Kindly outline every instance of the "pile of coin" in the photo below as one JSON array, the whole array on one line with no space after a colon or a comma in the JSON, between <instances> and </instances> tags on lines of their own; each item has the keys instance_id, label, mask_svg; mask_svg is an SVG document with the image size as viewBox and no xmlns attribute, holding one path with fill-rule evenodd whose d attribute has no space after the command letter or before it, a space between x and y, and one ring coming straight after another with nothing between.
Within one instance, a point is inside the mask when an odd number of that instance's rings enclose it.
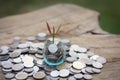
<instances>
[{"instance_id":1,"label":"pile of coin","mask_svg":"<svg viewBox=\"0 0 120 80\"><path fill-rule=\"evenodd\" d=\"M76 44L71 45L70 40L66 39L61 40L55 39L57 45L59 42L63 42L66 47L66 53L69 53L67 54L66 55L66 59L64 63L60 65L56 66L50 66L45 63L43 57L43 53L44 45L46 38L46 34L40 33L39 33L38 37L38 41L36 37L32 36L29 37L25 40L29 40L27 42L23 43L21 43L21 40L23 40L19 37L18 36L13 39L12 44L8 46L6 45L0 47L0 65L4 74L6 79L15 80L26 80L30 77L33 77L34 79L43 80L78 80L82 79L89 80L93 79L92 74L96 74L101 73L101 69L102 69L104 64L106 63L106 59L105 58L90 51L90 48L84 46L80 46ZM56 52L56 47L55 45L51 45L48 50L52 53ZM54 48L55 46L55 49L52 48Z\"/></svg>"}]
</instances>

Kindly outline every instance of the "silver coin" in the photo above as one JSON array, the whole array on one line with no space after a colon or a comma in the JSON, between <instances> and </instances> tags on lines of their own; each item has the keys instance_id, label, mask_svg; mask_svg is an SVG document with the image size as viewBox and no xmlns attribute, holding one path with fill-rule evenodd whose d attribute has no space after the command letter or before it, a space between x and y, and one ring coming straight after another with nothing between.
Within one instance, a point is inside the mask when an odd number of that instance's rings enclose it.
<instances>
[{"instance_id":1,"label":"silver coin","mask_svg":"<svg viewBox=\"0 0 120 80\"><path fill-rule=\"evenodd\" d=\"M79 47L78 51L82 53L88 52L86 51L88 50L84 47Z\"/></svg>"},{"instance_id":2,"label":"silver coin","mask_svg":"<svg viewBox=\"0 0 120 80\"><path fill-rule=\"evenodd\" d=\"M103 64L104 64L108 61L103 57L98 57L97 60L97 62L99 62Z\"/></svg>"},{"instance_id":3,"label":"silver coin","mask_svg":"<svg viewBox=\"0 0 120 80\"><path fill-rule=\"evenodd\" d=\"M86 72L91 73L95 73L93 72L91 67L87 67L85 68Z\"/></svg>"},{"instance_id":4,"label":"silver coin","mask_svg":"<svg viewBox=\"0 0 120 80\"><path fill-rule=\"evenodd\" d=\"M29 73L34 71L34 69L32 68L25 68L25 70L24 68L25 72Z\"/></svg>"},{"instance_id":5,"label":"silver coin","mask_svg":"<svg viewBox=\"0 0 120 80\"><path fill-rule=\"evenodd\" d=\"M2 56L0 59L0 61L7 61L9 59L9 55L5 55L7 56Z\"/></svg>"},{"instance_id":6,"label":"silver coin","mask_svg":"<svg viewBox=\"0 0 120 80\"><path fill-rule=\"evenodd\" d=\"M4 45L5 46L1 46L0 49L4 50L8 50L10 48L8 46Z\"/></svg>"},{"instance_id":7,"label":"silver coin","mask_svg":"<svg viewBox=\"0 0 120 80\"><path fill-rule=\"evenodd\" d=\"M92 71L95 73L100 73L102 71L100 69L92 68Z\"/></svg>"},{"instance_id":8,"label":"silver coin","mask_svg":"<svg viewBox=\"0 0 120 80\"><path fill-rule=\"evenodd\" d=\"M39 61L38 59L36 63L39 65L43 65L43 59L39 59Z\"/></svg>"},{"instance_id":9,"label":"silver coin","mask_svg":"<svg viewBox=\"0 0 120 80\"><path fill-rule=\"evenodd\" d=\"M73 76L77 79L82 79L83 78L83 74L76 74Z\"/></svg>"},{"instance_id":10,"label":"silver coin","mask_svg":"<svg viewBox=\"0 0 120 80\"><path fill-rule=\"evenodd\" d=\"M8 68L12 68L13 64L8 60L9 61L2 61L1 63L2 67L8 69Z\"/></svg>"},{"instance_id":11,"label":"silver coin","mask_svg":"<svg viewBox=\"0 0 120 80\"><path fill-rule=\"evenodd\" d=\"M34 60L32 56L26 55L22 57L22 61L25 63L29 63L30 61L30 63L34 61L32 60Z\"/></svg>"},{"instance_id":12,"label":"silver coin","mask_svg":"<svg viewBox=\"0 0 120 80\"><path fill-rule=\"evenodd\" d=\"M73 76L71 76L67 78L69 79L67 80L75 80L77 79Z\"/></svg>"},{"instance_id":13,"label":"silver coin","mask_svg":"<svg viewBox=\"0 0 120 80\"><path fill-rule=\"evenodd\" d=\"M90 80L93 78L92 75L86 74L83 76L85 78L83 79Z\"/></svg>"},{"instance_id":14,"label":"silver coin","mask_svg":"<svg viewBox=\"0 0 120 80\"><path fill-rule=\"evenodd\" d=\"M22 61L20 57L16 58L14 58L13 61L15 63L21 63Z\"/></svg>"},{"instance_id":15,"label":"silver coin","mask_svg":"<svg viewBox=\"0 0 120 80\"><path fill-rule=\"evenodd\" d=\"M66 61L71 63L75 61L75 58L73 57L68 57L67 56Z\"/></svg>"},{"instance_id":16,"label":"silver coin","mask_svg":"<svg viewBox=\"0 0 120 80\"><path fill-rule=\"evenodd\" d=\"M52 53L53 53L57 52L58 48L57 45L53 44L50 44L48 48L48 50Z\"/></svg>"},{"instance_id":17,"label":"silver coin","mask_svg":"<svg viewBox=\"0 0 120 80\"><path fill-rule=\"evenodd\" d=\"M28 75L26 72L20 72L16 74L15 77L17 80L23 80L27 79Z\"/></svg>"},{"instance_id":18,"label":"silver coin","mask_svg":"<svg viewBox=\"0 0 120 80\"><path fill-rule=\"evenodd\" d=\"M25 44L20 44L19 43L18 48L22 49L30 47L28 46L30 45L23 43Z\"/></svg>"},{"instance_id":19,"label":"silver coin","mask_svg":"<svg viewBox=\"0 0 120 80\"><path fill-rule=\"evenodd\" d=\"M80 71L85 74L87 73L85 68L84 68Z\"/></svg>"},{"instance_id":20,"label":"silver coin","mask_svg":"<svg viewBox=\"0 0 120 80\"><path fill-rule=\"evenodd\" d=\"M85 67L86 67L85 63L79 61L75 61L74 63L73 61L73 67L76 69L81 69Z\"/></svg>"},{"instance_id":21,"label":"silver coin","mask_svg":"<svg viewBox=\"0 0 120 80\"><path fill-rule=\"evenodd\" d=\"M61 77L65 77L69 76L70 72L70 71L66 69L63 69L59 71L60 78Z\"/></svg>"},{"instance_id":22,"label":"silver coin","mask_svg":"<svg viewBox=\"0 0 120 80\"><path fill-rule=\"evenodd\" d=\"M73 51L79 51L79 45L73 44L72 46L71 44L70 50Z\"/></svg>"},{"instance_id":23,"label":"silver coin","mask_svg":"<svg viewBox=\"0 0 120 80\"><path fill-rule=\"evenodd\" d=\"M25 62L23 63L24 67L29 68L33 67L34 65L34 63L32 62Z\"/></svg>"},{"instance_id":24,"label":"silver coin","mask_svg":"<svg viewBox=\"0 0 120 80\"><path fill-rule=\"evenodd\" d=\"M89 65L93 65L92 64L94 61L93 60L89 60L85 62L85 64L91 66Z\"/></svg>"},{"instance_id":25,"label":"silver coin","mask_svg":"<svg viewBox=\"0 0 120 80\"><path fill-rule=\"evenodd\" d=\"M0 54L2 51L2 49L0 49Z\"/></svg>"},{"instance_id":26,"label":"silver coin","mask_svg":"<svg viewBox=\"0 0 120 80\"><path fill-rule=\"evenodd\" d=\"M5 73L5 78L10 79L12 79L15 75L12 73L7 73L6 75Z\"/></svg>"},{"instance_id":27,"label":"silver coin","mask_svg":"<svg viewBox=\"0 0 120 80\"><path fill-rule=\"evenodd\" d=\"M2 68L2 71L5 73L11 72L12 71L11 67L10 69L6 69Z\"/></svg>"},{"instance_id":28,"label":"silver coin","mask_svg":"<svg viewBox=\"0 0 120 80\"><path fill-rule=\"evenodd\" d=\"M3 52L0 53L0 55L4 55L8 54L9 50L5 49L1 51Z\"/></svg>"},{"instance_id":29,"label":"silver coin","mask_svg":"<svg viewBox=\"0 0 120 80\"><path fill-rule=\"evenodd\" d=\"M46 38L47 34L45 33L38 33L38 40L42 41L46 40Z\"/></svg>"},{"instance_id":30,"label":"silver coin","mask_svg":"<svg viewBox=\"0 0 120 80\"><path fill-rule=\"evenodd\" d=\"M43 59L43 55L39 54L35 54L35 57L42 59Z\"/></svg>"},{"instance_id":31,"label":"silver coin","mask_svg":"<svg viewBox=\"0 0 120 80\"><path fill-rule=\"evenodd\" d=\"M60 80L59 77L58 77L46 76L46 79L44 80Z\"/></svg>"},{"instance_id":32,"label":"silver coin","mask_svg":"<svg viewBox=\"0 0 120 80\"><path fill-rule=\"evenodd\" d=\"M81 71L82 70L78 70L71 67L70 70L73 74L76 73L80 73Z\"/></svg>"},{"instance_id":33,"label":"silver coin","mask_svg":"<svg viewBox=\"0 0 120 80\"><path fill-rule=\"evenodd\" d=\"M34 66L33 68L34 72L38 72L39 71L39 67L38 66Z\"/></svg>"},{"instance_id":34,"label":"silver coin","mask_svg":"<svg viewBox=\"0 0 120 80\"><path fill-rule=\"evenodd\" d=\"M72 64L67 62L64 62L64 63L58 66L57 67L58 70L64 69L68 69L71 68Z\"/></svg>"},{"instance_id":35,"label":"silver coin","mask_svg":"<svg viewBox=\"0 0 120 80\"><path fill-rule=\"evenodd\" d=\"M101 57L98 55L94 55L90 57L91 60L95 60L96 62L97 58Z\"/></svg>"},{"instance_id":36,"label":"silver coin","mask_svg":"<svg viewBox=\"0 0 120 80\"><path fill-rule=\"evenodd\" d=\"M42 72L37 72L33 74L33 77L36 79L41 79L45 78L46 74L45 73L41 71Z\"/></svg>"},{"instance_id":37,"label":"silver coin","mask_svg":"<svg viewBox=\"0 0 120 80\"><path fill-rule=\"evenodd\" d=\"M102 68L103 66L101 63L97 62L93 62L93 65L92 63L93 67L98 68Z\"/></svg>"},{"instance_id":38,"label":"silver coin","mask_svg":"<svg viewBox=\"0 0 120 80\"><path fill-rule=\"evenodd\" d=\"M88 56L86 54L82 53L78 53L77 56L79 59L82 58L88 58Z\"/></svg>"},{"instance_id":39,"label":"silver coin","mask_svg":"<svg viewBox=\"0 0 120 80\"><path fill-rule=\"evenodd\" d=\"M96 54L92 53L94 52L88 51L86 54L90 57Z\"/></svg>"},{"instance_id":40,"label":"silver coin","mask_svg":"<svg viewBox=\"0 0 120 80\"><path fill-rule=\"evenodd\" d=\"M21 50L16 50L8 55L12 58L13 58L17 57L21 55Z\"/></svg>"},{"instance_id":41,"label":"silver coin","mask_svg":"<svg viewBox=\"0 0 120 80\"><path fill-rule=\"evenodd\" d=\"M33 36L29 36L28 38L27 36L27 40L30 41L35 41L37 39Z\"/></svg>"},{"instance_id":42,"label":"silver coin","mask_svg":"<svg viewBox=\"0 0 120 80\"><path fill-rule=\"evenodd\" d=\"M53 71L51 71L50 75L53 77L58 77L59 75L59 71L55 70Z\"/></svg>"},{"instance_id":43,"label":"silver coin","mask_svg":"<svg viewBox=\"0 0 120 80\"><path fill-rule=\"evenodd\" d=\"M12 70L17 71L19 71L23 69L24 68L23 64L15 64L14 66L13 64Z\"/></svg>"},{"instance_id":44,"label":"silver coin","mask_svg":"<svg viewBox=\"0 0 120 80\"><path fill-rule=\"evenodd\" d=\"M76 58L77 60L77 53L73 51L69 51L69 55L72 57Z\"/></svg>"}]
</instances>

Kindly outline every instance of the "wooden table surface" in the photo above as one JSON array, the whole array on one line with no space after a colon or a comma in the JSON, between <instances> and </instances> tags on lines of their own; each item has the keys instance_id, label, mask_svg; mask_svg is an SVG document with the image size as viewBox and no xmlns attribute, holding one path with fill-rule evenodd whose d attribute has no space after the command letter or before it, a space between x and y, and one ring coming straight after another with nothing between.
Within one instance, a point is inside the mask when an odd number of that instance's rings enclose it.
<instances>
[{"instance_id":1,"label":"wooden table surface","mask_svg":"<svg viewBox=\"0 0 120 80\"><path fill-rule=\"evenodd\" d=\"M27 36L37 36L37 33L42 32L46 32L48 35L48 32L46 26L46 20L52 27L53 25L56 27L60 25L61 23L62 27L60 33L56 36L62 38L68 38L74 44L78 44L82 46L89 46L93 52L106 58L108 62L104 66L101 73L99 74L95 74L93 80L120 80L120 35L116 35L110 34L102 30L101 29L99 25L99 20L98 18L100 14L98 12L84 8L75 5L69 4L59 4L52 6L35 11L23 14L16 15L3 18L0 19L0 45L6 45L10 44L14 36L18 36L22 37L22 41L24 42ZM0 72L0 80L5 80L3 75L1 71Z\"/></svg>"}]
</instances>

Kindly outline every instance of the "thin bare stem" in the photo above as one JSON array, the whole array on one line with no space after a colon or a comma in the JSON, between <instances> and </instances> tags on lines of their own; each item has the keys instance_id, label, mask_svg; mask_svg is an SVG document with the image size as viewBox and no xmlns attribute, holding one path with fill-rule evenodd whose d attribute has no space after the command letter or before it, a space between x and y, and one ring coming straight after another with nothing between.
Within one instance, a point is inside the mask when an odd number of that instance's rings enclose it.
<instances>
[{"instance_id":1,"label":"thin bare stem","mask_svg":"<svg viewBox=\"0 0 120 80\"><path fill-rule=\"evenodd\" d=\"M52 34L51 29L48 23L49 22L46 22L47 28L50 34L51 36Z\"/></svg>"},{"instance_id":2,"label":"thin bare stem","mask_svg":"<svg viewBox=\"0 0 120 80\"><path fill-rule=\"evenodd\" d=\"M61 24L60 24L55 34L57 34L59 31L61 27Z\"/></svg>"}]
</instances>

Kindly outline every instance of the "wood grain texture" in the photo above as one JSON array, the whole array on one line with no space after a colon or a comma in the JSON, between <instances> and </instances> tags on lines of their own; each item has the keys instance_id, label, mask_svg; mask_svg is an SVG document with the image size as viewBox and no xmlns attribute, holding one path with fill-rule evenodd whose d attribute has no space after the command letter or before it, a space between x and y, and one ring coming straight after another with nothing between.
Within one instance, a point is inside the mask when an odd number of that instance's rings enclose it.
<instances>
[{"instance_id":1,"label":"wood grain texture","mask_svg":"<svg viewBox=\"0 0 120 80\"><path fill-rule=\"evenodd\" d=\"M41 32L45 32L48 34L46 26L46 20L51 26L53 25L56 27L60 25L61 23L62 27L60 33L56 36L62 38L66 38L70 39L73 44L78 44L82 46L89 46L93 52L102 56L106 57L108 62L107 63L102 70L101 74L94 75L94 79L92 80L120 80L120 35L115 35L108 33L100 29L98 18L100 14L98 12L94 11L84 8L75 5L69 4L58 4L53 6L52 6L38 10L33 12L11 16L0 19L0 45L6 45L11 43L13 37L16 36L20 36L22 37L22 41L24 42L27 36L37 36L37 33ZM1 71L0 72L0 80L5 80L3 75ZM28 80L32 80L31 78Z\"/></svg>"}]
</instances>

